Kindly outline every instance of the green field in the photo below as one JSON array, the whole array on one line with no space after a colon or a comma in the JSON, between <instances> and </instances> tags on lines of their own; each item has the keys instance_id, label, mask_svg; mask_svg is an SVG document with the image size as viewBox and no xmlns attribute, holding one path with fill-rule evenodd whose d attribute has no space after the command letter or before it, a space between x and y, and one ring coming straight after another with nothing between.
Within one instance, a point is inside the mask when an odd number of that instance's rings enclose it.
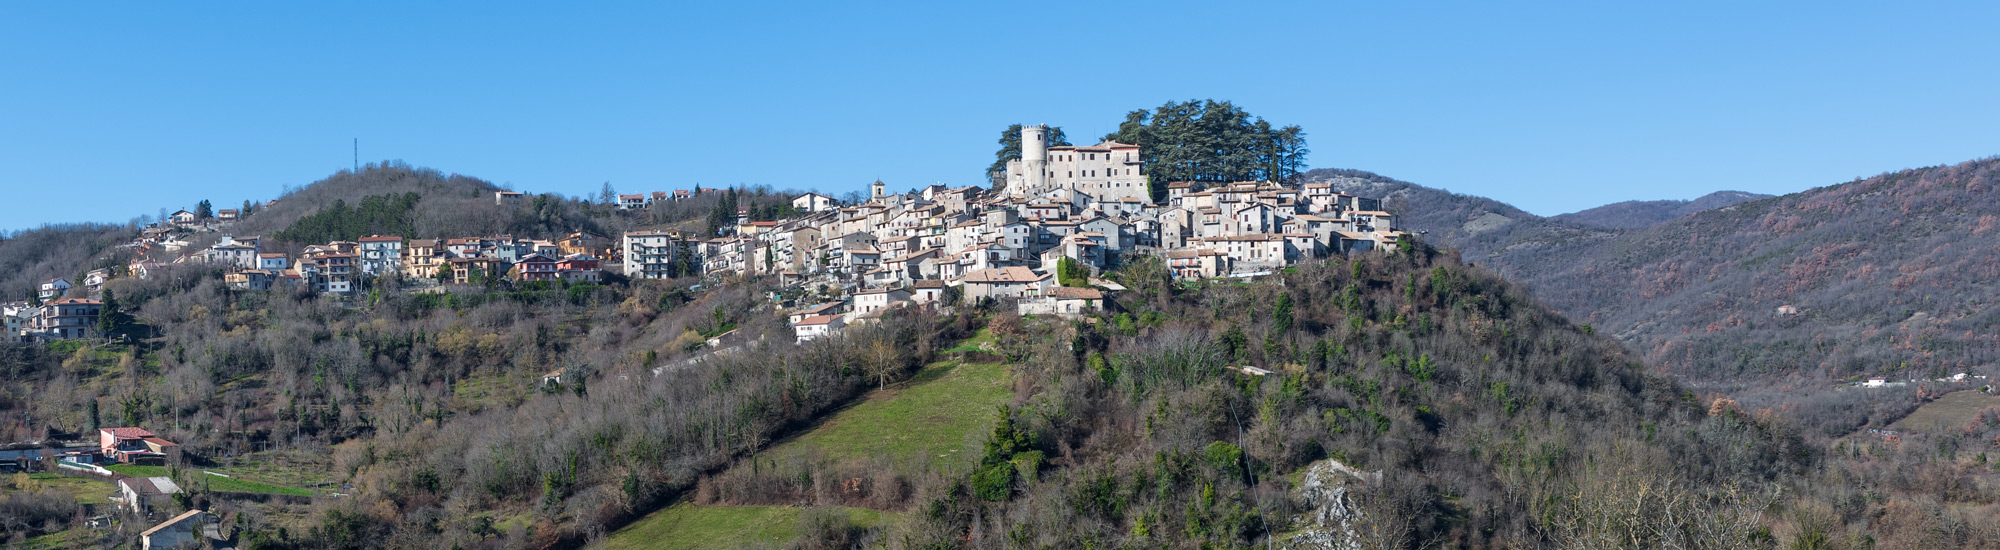
<instances>
[{"instance_id":1,"label":"green field","mask_svg":"<svg viewBox=\"0 0 2000 550\"><path fill-rule=\"evenodd\" d=\"M1890 426L1890 429L1916 431L1938 431L1973 420L1979 412L1989 407L2000 406L2000 396L1990 395L1971 390L1950 393L1922 406L1912 413Z\"/></svg>"},{"instance_id":2,"label":"green field","mask_svg":"<svg viewBox=\"0 0 2000 550\"><path fill-rule=\"evenodd\" d=\"M804 508L785 506L698 506L682 503L654 513L607 537L599 547L608 550L635 549L777 548L781 548L798 535L799 516ZM868 528L880 525L889 514L866 509L846 508L849 518L856 526Z\"/></svg>"},{"instance_id":3,"label":"green field","mask_svg":"<svg viewBox=\"0 0 2000 550\"><path fill-rule=\"evenodd\" d=\"M52 490L72 496L80 503L104 504L109 496L117 491L112 483L92 478L74 477L51 473L28 474L29 483L35 491ZM23 490L23 488L16 486L13 490Z\"/></svg>"},{"instance_id":4,"label":"green field","mask_svg":"<svg viewBox=\"0 0 2000 550\"><path fill-rule=\"evenodd\" d=\"M962 340L952 348L945 350L945 353L974 352L990 352L994 350L987 346L995 341L995 337L985 328L981 328L975 335L969 338Z\"/></svg>"},{"instance_id":5,"label":"green field","mask_svg":"<svg viewBox=\"0 0 2000 550\"><path fill-rule=\"evenodd\" d=\"M1007 403L1013 394L1007 366L999 364L961 364L946 362L927 367L902 386L876 392L862 402L837 413L817 427L766 452L777 455L815 449L833 459L865 459L884 455L897 458L926 457L934 467L948 468L968 467L978 459L984 432L990 428L998 406Z\"/></svg>"},{"instance_id":6,"label":"green field","mask_svg":"<svg viewBox=\"0 0 2000 550\"><path fill-rule=\"evenodd\" d=\"M211 491L306 496L311 496L314 492L300 487L268 483L240 477L252 468L245 468L212 468L206 469L232 477L222 477L203 473L203 469L188 469L182 471L183 477L188 481L201 480ZM145 466L121 464L108 466L105 468L120 474L137 477L147 477L170 476L169 468L159 466Z\"/></svg>"}]
</instances>

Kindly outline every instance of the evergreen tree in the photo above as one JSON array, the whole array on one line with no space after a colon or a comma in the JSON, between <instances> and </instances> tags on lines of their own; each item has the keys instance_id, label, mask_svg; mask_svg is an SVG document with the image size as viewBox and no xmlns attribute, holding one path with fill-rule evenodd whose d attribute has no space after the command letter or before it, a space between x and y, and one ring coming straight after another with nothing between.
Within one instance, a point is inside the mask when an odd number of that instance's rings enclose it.
<instances>
[{"instance_id":1,"label":"evergreen tree","mask_svg":"<svg viewBox=\"0 0 2000 550\"><path fill-rule=\"evenodd\" d=\"M1063 257L1058 261L1057 270L1058 281L1061 286L1070 287L1088 287L1089 269L1071 257Z\"/></svg>"},{"instance_id":2,"label":"evergreen tree","mask_svg":"<svg viewBox=\"0 0 2000 550\"><path fill-rule=\"evenodd\" d=\"M1294 322L1293 315L1293 300L1290 293L1284 293L1279 296L1273 315L1273 328L1280 333L1289 331L1292 327Z\"/></svg>"},{"instance_id":3,"label":"evergreen tree","mask_svg":"<svg viewBox=\"0 0 2000 550\"><path fill-rule=\"evenodd\" d=\"M107 287L103 292L103 297L97 322L96 329L100 335L109 336L121 329L124 322L115 293Z\"/></svg>"},{"instance_id":4,"label":"evergreen tree","mask_svg":"<svg viewBox=\"0 0 2000 550\"><path fill-rule=\"evenodd\" d=\"M213 208L210 201L204 199L198 203L195 212L198 219L209 219L213 217Z\"/></svg>"},{"instance_id":5,"label":"evergreen tree","mask_svg":"<svg viewBox=\"0 0 2000 550\"><path fill-rule=\"evenodd\" d=\"M1136 110L1129 113L1116 132L1106 135L1105 139L1139 146L1156 200L1162 194L1167 183L1182 181L1225 183L1237 181L1291 181L1304 171L1308 152L1303 130L1296 126L1276 127L1228 102L1190 101L1170 102L1152 111Z\"/></svg>"}]
</instances>

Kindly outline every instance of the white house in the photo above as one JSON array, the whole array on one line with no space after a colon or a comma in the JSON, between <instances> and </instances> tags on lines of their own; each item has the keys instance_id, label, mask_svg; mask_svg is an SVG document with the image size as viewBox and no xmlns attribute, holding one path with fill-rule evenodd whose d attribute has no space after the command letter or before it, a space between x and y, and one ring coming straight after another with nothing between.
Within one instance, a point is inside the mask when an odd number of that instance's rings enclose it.
<instances>
[{"instance_id":1,"label":"white house","mask_svg":"<svg viewBox=\"0 0 2000 550\"><path fill-rule=\"evenodd\" d=\"M61 278L54 278L39 285L38 296L42 301L46 302L59 297L65 296L67 292L73 285L65 279Z\"/></svg>"},{"instance_id":2,"label":"white house","mask_svg":"<svg viewBox=\"0 0 2000 550\"><path fill-rule=\"evenodd\" d=\"M120 479L116 482L124 504L136 514L145 515L151 510L154 499L178 493L180 489L170 478L163 476L155 477L132 477Z\"/></svg>"},{"instance_id":3,"label":"white house","mask_svg":"<svg viewBox=\"0 0 2000 550\"><path fill-rule=\"evenodd\" d=\"M792 204L796 209L806 212L818 212L835 209L835 200L831 197L816 193L809 192L793 199Z\"/></svg>"},{"instance_id":4,"label":"white house","mask_svg":"<svg viewBox=\"0 0 2000 550\"><path fill-rule=\"evenodd\" d=\"M963 301L972 302L985 298L1018 298L1040 294L1042 290L1052 285L1053 276L1046 273L1039 273L1025 267L1011 266L978 270L969 273L958 281L964 286Z\"/></svg>"},{"instance_id":5,"label":"white house","mask_svg":"<svg viewBox=\"0 0 2000 550\"><path fill-rule=\"evenodd\" d=\"M843 312L839 311L845 302L835 301L819 304L794 311L789 315L788 322L795 325L810 317L819 316L836 316Z\"/></svg>"},{"instance_id":6,"label":"white house","mask_svg":"<svg viewBox=\"0 0 2000 550\"><path fill-rule=\"evenodd\" d=\"M816 315L804 319L794 325L796 339L796 343L802 344L811 340L829 335L846 325L842 317L830 315Z\"/></svg>"},{"instance_id":7,"label":"white house","mask_svg":"<svg viewBox=\"0 0 2000 550\"><path fill-rule=\"evenodd\" d=\"M898 303L911 301L911 296L909 292L899 289L885 289L865 290L854 294L855 306L855 313L863 315L872 314L886 309Z\"/></svg>"},{"instance_id":8,"label":"white house","mask_svg":"<svg viewBox=\"0 0 2000 550\"><path fill-rule=\"evenodd\" d=\"M913 281L911 298L914 303L921 305L937 303L942 303L947 295L945 281L931 279Z\"/></svg>"}]
</instances>

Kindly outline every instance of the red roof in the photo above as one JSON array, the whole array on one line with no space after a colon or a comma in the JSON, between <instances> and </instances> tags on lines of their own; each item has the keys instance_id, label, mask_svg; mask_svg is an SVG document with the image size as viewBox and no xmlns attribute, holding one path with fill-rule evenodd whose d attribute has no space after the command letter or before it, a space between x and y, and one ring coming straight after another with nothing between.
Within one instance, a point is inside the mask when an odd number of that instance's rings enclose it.
<instances>
[{"instance_id":1,"label":"red roof","mask_svg":"<svg viewBox=\"0 0 2000 550\"><path fill-rule=\"evenodd\" d=\"M141 439L156 436L151 432L139 427L115 427L111 428L102 428L101 431L109 433L115 437L121 439Z\"/></svg>"}]
</instances>

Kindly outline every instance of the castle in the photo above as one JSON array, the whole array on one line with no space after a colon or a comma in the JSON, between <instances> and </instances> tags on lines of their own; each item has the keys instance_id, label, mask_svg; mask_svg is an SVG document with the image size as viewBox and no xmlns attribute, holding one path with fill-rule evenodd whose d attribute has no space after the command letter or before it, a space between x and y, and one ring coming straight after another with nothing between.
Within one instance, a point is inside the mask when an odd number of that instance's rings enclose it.
<instances>
[{"instance_id":1,"label":"castle","mask_svg":"<svg viewBox=\"0 0 2000 550\"><path fill-rule=\"evenodd\" d=\"M1134 202L1152 204L1139 146L1109 141L1090 146L1048 146L1048 127L1044 125L1023 125L1021 132L1021 157L1006 163L1005 194L1015 197L1043 197L1067 201L1074 194L1086 195L1098 203Z\"/></svg>"}]
</instances>

